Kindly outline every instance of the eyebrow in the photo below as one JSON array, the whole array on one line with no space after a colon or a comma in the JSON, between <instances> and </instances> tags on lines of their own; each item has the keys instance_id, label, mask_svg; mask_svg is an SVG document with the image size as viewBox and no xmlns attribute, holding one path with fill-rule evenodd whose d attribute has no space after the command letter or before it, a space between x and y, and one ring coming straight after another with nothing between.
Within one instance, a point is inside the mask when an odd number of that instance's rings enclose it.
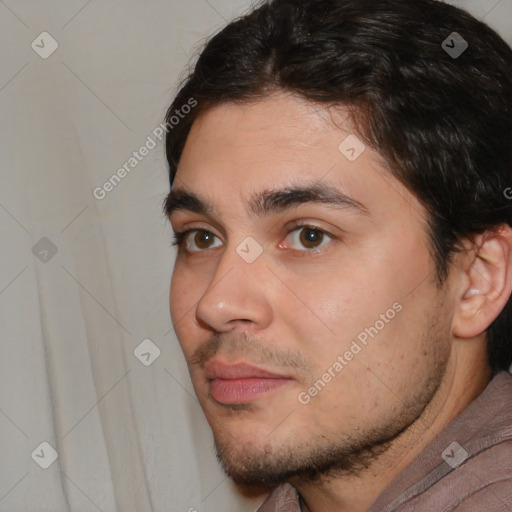
<instances>
[{"instance_id":1,"label":"eyebrow","mask_svg":"<svg viewBox=\"0 0 512 512\"><path fill-rule=\"evenodd\" d=\"M249 199L246 206L249 216L259 218L274 213L280 213L298 206L308 204L321 204L344 210L348 210L363 215L369 215L369 210L360 202L331 185L318 183L314 183L309 185L284 187L267 190L253 194ZM216 210L208 201L193 192L180 188L170 192L166 198L163 207L165 215L169 218L175 211L189 211L207 216L220 218L220 214Z\"/></svg>"}]
</instances>

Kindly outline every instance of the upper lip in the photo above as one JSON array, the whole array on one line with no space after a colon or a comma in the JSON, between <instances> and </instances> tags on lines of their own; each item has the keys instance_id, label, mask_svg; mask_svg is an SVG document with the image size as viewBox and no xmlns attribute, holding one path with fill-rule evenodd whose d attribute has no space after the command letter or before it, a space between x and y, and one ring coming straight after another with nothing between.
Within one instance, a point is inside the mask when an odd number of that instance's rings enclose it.
<instances>
[{"instance_id":1,"label":"upper lip","mask_svg":"<svg viewBox=\"0 0 512 512\"><path fill-rule=\"evenodd\" d=\"M290 378L284 375L277 374L256 366L245 363L228 364L217 360L208 362L205 366L205 374L208 379L232 379L255 378Z\"/></svg>"}]
</instances>

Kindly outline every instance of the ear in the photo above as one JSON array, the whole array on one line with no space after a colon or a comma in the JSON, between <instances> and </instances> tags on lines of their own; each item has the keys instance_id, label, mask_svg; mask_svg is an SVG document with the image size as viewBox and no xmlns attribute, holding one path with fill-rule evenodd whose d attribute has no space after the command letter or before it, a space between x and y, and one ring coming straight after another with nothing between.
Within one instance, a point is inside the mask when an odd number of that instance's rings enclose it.
<instances>
[{"instance_id":1,"label":"ear","mask_svg":"<svg viewBox=\"0 0 512 512\"><path fill-rule=\"evenodd\" d=\"M455 336L463 338L471 338L483 333L496 318L505 306L512 292L512 228L505 224L500 226L494 231L487 231L474 237L472 241L467 240L463 244L466 249L458 263L460 283L452 324L452 331Z\"/></svg>"}]
</instances>

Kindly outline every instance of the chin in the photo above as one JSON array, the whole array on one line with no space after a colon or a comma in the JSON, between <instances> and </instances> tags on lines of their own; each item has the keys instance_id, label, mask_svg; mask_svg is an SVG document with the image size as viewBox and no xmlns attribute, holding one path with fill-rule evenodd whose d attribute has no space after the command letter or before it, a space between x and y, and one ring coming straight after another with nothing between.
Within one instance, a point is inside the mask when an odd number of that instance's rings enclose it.
<instances>
[{"instance_id":1,"label":"chin","mask_svg":"<svg viewBox=\"0 0 512 512\"><path fill-rule=\"evenodd\" d=\"M270 490L282 483L286 482L291 475L289 468L285 469L287 462L281 458L281 464L276 464L276 453L274 453L269 442L260 448L252 442L238 443L237 440L231 439L229 443L224 440L220 442L216 436L215 447L217 459L226 475L230 477L237 485L244 486L256 487L267 490Z\"/></svg>"}]
</instances>

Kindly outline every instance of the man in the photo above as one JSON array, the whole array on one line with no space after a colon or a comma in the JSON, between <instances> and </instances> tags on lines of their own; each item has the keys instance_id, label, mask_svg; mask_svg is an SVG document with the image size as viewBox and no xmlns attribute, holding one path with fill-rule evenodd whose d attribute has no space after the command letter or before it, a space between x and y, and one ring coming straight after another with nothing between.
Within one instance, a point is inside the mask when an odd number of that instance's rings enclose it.
<instances>
[{"instance_id":1,"label":"man","mask_svg":"<svg viewBox=\"0 0 512 512\"><path fill-rule=\"evenodd\" d=\"M359 512L364 511L510 511L512 507L512 378L507 371L512 360L512 203L508 192L512 183L512 51L494 31L458 8L434 0L269 0L210 39L167 113L167 151L172 189L163 206L176 234L178 250L170 288L170 312L200 404L213 431L218 458L224 470L236 483L267 488L271 493L259 511Z\"/></svg>"}]
</instances>

